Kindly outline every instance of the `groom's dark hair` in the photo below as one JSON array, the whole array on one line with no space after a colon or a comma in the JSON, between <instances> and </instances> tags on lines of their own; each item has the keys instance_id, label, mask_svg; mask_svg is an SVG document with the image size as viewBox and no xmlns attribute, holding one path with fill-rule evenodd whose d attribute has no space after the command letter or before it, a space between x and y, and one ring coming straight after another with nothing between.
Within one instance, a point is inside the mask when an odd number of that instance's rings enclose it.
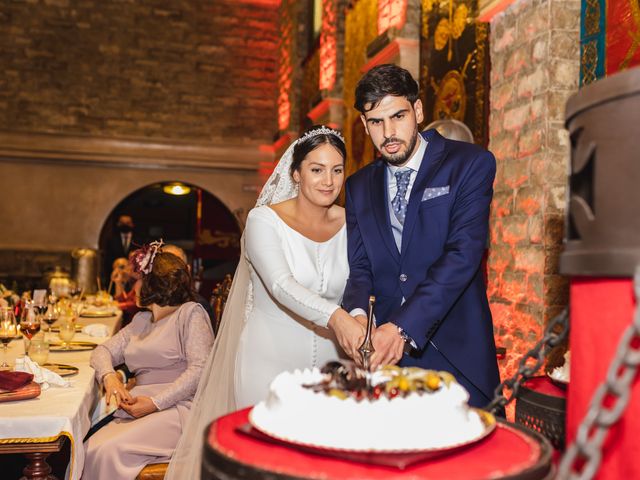
<instances>
[{"instance_id":1,"label":"groom's dark hair","mask_svg":"<svg viewBox=\"0 0 640 480\"><path fill-rule=\"evenodd\" d=\"M343 159L346 159L346 148L344 142L339 135L339 132L333 133L321 133L312 135L314 131L323 129L328 130L334 130L321 125L315 125L304 132L298 141L294 148L290 170L290 174L300 169L301 164L308 154L323 144L329 143L340 153Z\"/></svg>"},{"instance_id":2,"label":"groom's dark hair","mask_svg":"<svg viewBox=\"0 0 640 480\"><path fill-rule=\"evenodd\" d=\"M405 97L413 105L418 99L419 91L418 84L407 70L396 65L390 64L383 64L375 67L370 70L361 78L356 87L355 94L355 102L354 107L362 114L376 107L383 98L390 95L392 96Z\"/></svg>"}]
</instances>

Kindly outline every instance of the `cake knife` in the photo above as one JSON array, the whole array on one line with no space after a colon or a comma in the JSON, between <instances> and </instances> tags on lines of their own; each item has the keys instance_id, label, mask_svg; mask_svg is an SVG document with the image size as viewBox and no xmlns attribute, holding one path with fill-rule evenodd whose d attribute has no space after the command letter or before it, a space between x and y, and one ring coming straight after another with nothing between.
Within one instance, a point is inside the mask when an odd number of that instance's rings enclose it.
<instances>
[{"instance_id":1,"label":"cake knife","mask_svg":"<svg viewBox=\"0 0 640 480\"><path fill-rule=\"evenodd\" d=\"M368 371L370 367L370 362L369 364L370 357L375 351L372 341L373 317L373 309L375 302L375 296L369 296L369 303L367 323L364 341L358 350L362 358L363 368Z\"/></svg>"}]
</instances>

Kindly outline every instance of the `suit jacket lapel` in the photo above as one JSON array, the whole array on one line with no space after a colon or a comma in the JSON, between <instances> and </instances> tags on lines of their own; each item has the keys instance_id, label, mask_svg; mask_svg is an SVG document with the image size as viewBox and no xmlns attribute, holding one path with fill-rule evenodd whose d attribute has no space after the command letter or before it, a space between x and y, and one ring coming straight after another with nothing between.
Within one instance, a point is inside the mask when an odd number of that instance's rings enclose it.
<instances>
[{"instance_id":1,"label":"suit jacket lapel","mask_svg":"<svg viewBox=\"0 0 640 480\"><path fill-rule=\"evenodd\" d=\"M374 170L373 175L371 193L371 201L377 225L384 242L386 246L395 260L399 261L400 256L393 236L389 216L389 211L388 188L386 174L386 167L384 162L378 160L378 164Z\"/></svg>"},{"instance_id":2,"label":"suit jacket lapel","mask_svg":"<svg viewBox=\"0 0 640 480\"><path fill-rule=\"evenodd\" d=\"M416 221L418 211L421 203L424 190L435 173L444 157L444 138L435 130L429 130L423 135L428 144L423 159L411 192L409 200L403 228L401 252L405 252L409 240Z\"/></svg>"}]
</instances>

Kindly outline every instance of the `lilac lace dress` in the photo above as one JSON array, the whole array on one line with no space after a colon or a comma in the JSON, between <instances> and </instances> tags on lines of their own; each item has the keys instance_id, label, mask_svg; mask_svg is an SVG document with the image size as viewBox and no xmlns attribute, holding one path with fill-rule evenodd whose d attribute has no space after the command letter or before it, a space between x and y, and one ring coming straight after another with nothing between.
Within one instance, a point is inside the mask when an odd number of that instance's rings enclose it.
<instances>
[{"instance_id":1,"label":"lilac lace dress","mask_svg":"<svg viewBox=\"0 0 640 480\"><path fill-rule=\"evenodd\" d=\"M136 385L131 391L132 396L149 396L159 410L136 420L121 409L116 411L115 419L89 438L85 443L86 458L82 478L89 480L104 480L133 479L146 464L167 461L171 456L186 423L193 398L205 363L213 342L213 335L209 319L204 309L197 303L187 302L173 313L156 322L152 321L151 312L140 312L133 318L132 322L107 341L95 349L91 357L91 366L96 370L96 379L100 382L104 375L114 371L113 366L125 363L136 378Z\"/></svg>"}]
</instances>

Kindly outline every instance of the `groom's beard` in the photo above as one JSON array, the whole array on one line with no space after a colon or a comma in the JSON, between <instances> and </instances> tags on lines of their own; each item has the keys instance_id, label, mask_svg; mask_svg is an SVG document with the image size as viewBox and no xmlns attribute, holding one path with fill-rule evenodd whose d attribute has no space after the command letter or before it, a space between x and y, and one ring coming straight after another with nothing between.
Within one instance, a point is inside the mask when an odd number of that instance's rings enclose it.
<instances>
[{"instance_id":1,"label":"groom's beard","mask_svg":"<svg viewBox=\"0 0 640 480\"><path fill-rule=\"evenodd\" d=\"M387 164L394 166L398 166L407 162L413 153L418 140L418 128L416 124L413 134L407 149L403 152L391 155L386 155L383 150L384 146L390 143L400 143L407 144L404 141L394 137L389 138L384 141L378 150L381 155Z\"/></svg>"}]
</instances>

